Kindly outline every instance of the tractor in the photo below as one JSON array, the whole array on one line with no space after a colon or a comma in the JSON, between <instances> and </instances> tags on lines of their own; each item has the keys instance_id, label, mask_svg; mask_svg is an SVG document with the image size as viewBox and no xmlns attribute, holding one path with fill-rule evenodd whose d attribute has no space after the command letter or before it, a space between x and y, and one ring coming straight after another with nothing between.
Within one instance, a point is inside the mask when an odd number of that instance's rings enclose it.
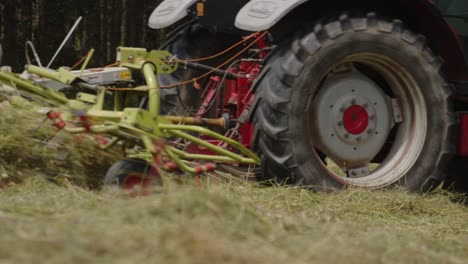
<instances>
[{"instance_id":1,"label":"tractor","mask_svg":"<svg viewBox=\"0 0 468 264\"><path fill-rule=\"evenodd\" d=\"M253 74L247 65L237 65L225 70L255 77L243 83L235 76L228 76L238 83L236 90L231 88L230 80L226 80L218 102L210 113L219 116L228 114L236 122L252 126L239 131L242 142L255 151L262 161L256 177L261 181L273 181L322 190L338 189L347 186L373 189L401 185L412 191L429 191L441 185L461 191L467 188L468 124L468 70L465 52L468 48L468 2L459 0L387 0L381 1L359 0L352 1L334 0L327 1L305 0L166 0L156 8L149 20L149 27L156 29L171 27L176 28L170 40L162 47L181 59L195 58L216 53L252 32L268 32L264 45L255 52L267 54ZM165 107L186 114L201 106L199 91L184 86L163 91ZM160 79L163 85L190 79L203 73L204 67L185 67ZM252 95L248 104L248 114L228 112L232 97L242 96L246 92L235 93L244 85ZM213 67L221 62L214 60L205 65Z\"/></svg>"},{"instance_id":2,"label":"tractor","mask_svg":"<svg viewBox=\"0 0 468 264\"><path fill-rule=\"evenodd\" d=\"M78 64L84 63L79 71L63 67L57 70L29 64L22 75L11 73L5 66L0 73L0 88L15 91L4 96L17 105L45 112L57 129L77 134L82 133L105 135L103 150L120 143L124 148L126 158L109 169L104 182L131 189L161 184L159 169L175 172L180 171L199 176L221 169L236 174L253 174L259 182L298 186L321 191L335 190L347 187L375 189L403 186L410 191L425 192L440 187L465 192L467 188L468 146L468 66L464 51L468 49L468 3L460 0L381 0L328 1L302 0L164 0L153 12L147 25L154 29L172 28L172 33L157 51L128 47L118 47L116 63L102 68L86 70L92 51ZM47 111L28 100L40 96L49 107ZM128 107L127 99L131 93L139 94L137 106ZM72 98L63 92L72 89ZM113 104L107 104L109 96L113 98Z\"/></svg>"}]
</instances>

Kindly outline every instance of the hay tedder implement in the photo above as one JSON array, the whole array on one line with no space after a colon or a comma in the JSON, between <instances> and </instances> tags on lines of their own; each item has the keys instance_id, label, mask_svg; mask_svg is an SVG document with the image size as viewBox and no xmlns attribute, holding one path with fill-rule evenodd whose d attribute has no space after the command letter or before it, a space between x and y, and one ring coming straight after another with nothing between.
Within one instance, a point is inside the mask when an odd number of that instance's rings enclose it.
<instances>
[{"instance_id":1,"label":"hay tedder implement","mask_svg":"<svg viewBox=\"0 0 468 264\"><path fill-rule=\"evenodd\" d=\"M266 182L272 181L323 190L337 189L349 186L372 189L401 185L412 191L429 191L441 185L463 191L467 188L468 126L468 73L465 52L468 47L467 22L468 5L464 1L390 0L381 1L359 0L352 1L338 0L323 1L309 0L165 0L155 9L149 20L149 26L155 29L178 26L167 42L159 50L119 47L115 64L98 69L86 69L92 51L73 67L54 70L41 66L38 56L33 56L39 66L28 64L25 73L15 74L3 67L0 78L4 96L16 105L36 109L45 113L59 132L98 134L101 148L108 149L116 144L124 147L126 159L114 165L105 177L108 184L117 181L122 187L147 186L158 176L158 170L181 171L198 176L215 170L218 164L234 172L241 172L252 168L257 179ZM35 53L30 42L27 47ZM81 64L81 70L73 70Z\"/></svg>"},{"instance_id":2,"label":"hay tedder implement","mask_svg":"<svg viewBox=\"0 0 468 264\"><path fill-rule=\"evenodd\" d=\"M158 85L158 75L165 75L173 73L180 67L195 66L202 67L187 60L181 61L167 51L149 50L138 48L118 47L117 52L117 62L104 68L85 70L86 66L92 55L92 50L83 58L81 71L73 71L64 67L57 70L51 70L41 66L28 65L25 72L20 75L9 72L8 68L4 68L0 74L0 80L4 87L3 96L9 99L14 105L34 109L45 113L57 130L75 134L88 133L98 135L99 148L108 149L117 143L129 148L125 155L127 159L118 163L108 171L106 182L118 181L123 187L132 188L143 183L148 186L153 180L160 184L158 169L162 169L170 172L179 171L197 175L213 172L216 168L216 163L250 166L260 165L260 160L255 153L248 149L250 142L251 125L246 122L247 114L253 98L250 89L250 84L259 72L259 64L263 51L247 59L238 59L239 55L250 49L262 50L265 34L252 34L238 43L244 45L240 52L217 68L206 66L208 73L187 82L197 86L191 89L199 89L197 80L209 75L207 85L203 90L205 100L195 117L161 115L160 89L165 88ZM220 118L206 118L204 113L209 111L208 107L214 104L220 105L218 94L223 83L230 85L224 94L226 110ZM126 107L126 97L131 93L146 94L143 107ZM242 70L222 70L219 68L235 60ZM68 99L66 95L58 90L75 90L76 99ZM141 83L137 83L131 76L142 75ZM209 130L209 126L217 131ZM202 58L195 61L207 60Z\"/></svg>"}]
</instances>

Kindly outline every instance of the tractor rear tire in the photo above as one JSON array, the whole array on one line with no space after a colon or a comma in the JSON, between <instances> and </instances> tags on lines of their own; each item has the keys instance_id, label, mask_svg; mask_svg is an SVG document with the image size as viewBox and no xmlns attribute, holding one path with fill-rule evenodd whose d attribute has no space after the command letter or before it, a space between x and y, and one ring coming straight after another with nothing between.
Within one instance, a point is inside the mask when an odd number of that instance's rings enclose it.
<instances>
[{"instance_id":1,"label":"tractor rear tire","mask_svg":"<svg viewBox=\"0 0 468 264\"><path fill-rule=\"evenodd\" d=\"M453 89L445 80L441 71L442 63L425 44L424 37L411 32L398 20L390 21L378 19L373 12L364 16L352 18L345 14L325 24L318 24L287 44L280 45L276 53L269 61L254 87L256 98L251 114L251 120L255 125L253 147L263 160L263 170L258 180L292 184L319 190L334 190L349 186L370 189L384 188L400 184L412 191L426 192L440 185L445 176L447 165L453 156L456 122L450 99ZM383 114L372 97L379 98L386 108ZM374 90L348 84L347 79L354 82L363 83ZM331 162L338 159L341 173L331 167ZM367 161L360 164L355 156L364 156ZM323 105L330 98L336 98L335 102ZM380 164L376 169L370 168L375 162ZM390 100L399 104L393 109ZM367 142L378 142L378 148ZM371 122L377 123L371 130ZM385 131L374 130L383 127ZM376 158L382 155L386 158Z\"/></svg>"},{"instance_id":2,"label":"tractor rear tire","mask_svg":"<svg viewBox=\"0 0 468 264\"><path fill-rule=\"evenodd\" d=\"M142 195L151 194L154 188L162 186L163 182L158 170L146 161L139 159L126 159L118 162L111 167L106 174L104 181L104 186L117 186L120 188L133 194L144 194Z\"/></svg>"},{"instance_id":3,"label":"tractor rear tire","mask_svg":"<svg viewBox=\"0 0 468 264\"><path fill-rule=\"evenodd\" d=\"M220 52L239 41L240 37L235 35L220 32L216 32L197 23L189 23L177 30L169 40L159 48L162 50L167 50L181 60L188 59L195 59L210 56ZM172 115L181 115L194 114L198 109L200 101L200 91L194 88L192 83L173 88L161 90L162 113ZM188 68L180 65L179 70L169 75L159 75L158 79L161 86L170 85L186 81L191 80L205 73ZM226 59L226 55L199 63L214 67L220 64ZM204 80L198 82L203 85Z\"/></svg>"}]
</instances>

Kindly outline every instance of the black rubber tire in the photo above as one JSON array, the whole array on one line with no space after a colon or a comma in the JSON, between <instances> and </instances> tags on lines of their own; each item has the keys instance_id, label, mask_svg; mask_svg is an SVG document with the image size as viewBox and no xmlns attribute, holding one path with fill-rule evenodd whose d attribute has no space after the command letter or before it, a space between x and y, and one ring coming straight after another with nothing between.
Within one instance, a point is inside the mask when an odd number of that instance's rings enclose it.
<instances>
[{"instance_id":1,"label":"black rubber tire","mask_svg":"<svg viewBox=\"0 0 468 264\"><path fill-rule=\"evenodd\" d=\"M400 180L383 187L394 186L397 182L412 191L428 191L440 185L444 178L447 164L453 158L456 124L456 119L453 113L450 98L454 90L445 80L441 71L442 63L425 44L424 37L411 32L403 26L400 20L389 21L379 20L373 12L365 16L351 18L345 14L325 24L319 24L301 34L287 44L279 47L279 52L271 58L264 71L255 84L256 100L251 113L251 121L255 124L253 147L263 160L263 172L258 178L261 181L273 180L277 182L309 187L318 190L340 189L349 185L331 176L318 158L314 158L314 152L309 139L309 132L305 125L307 121L306 109L309 98L314 94L325 76L334 63L344 56L358 52L378 52L396 60L403 65L421 87L426 87L421 91L428 107L427 115L428 119L427 136L420 156L407 174L401 176Z\"/></svg>"},{"instance_id":2,"label":"black rubber tire","mask_svg":"<svg viewBox=\"0 0 468 264\"><path fill-rule=\"evenodd\" d=\"M240 36L214 31L195 23L189 23L176 31L173 35L160 49L169 51L179 59L192 59L210 56L219 53L240 40ZM197 110L200 100L200 91L194 89L192 84L188 84L173 88L161 90L161 99L162 103L161 112L164 114L172 114L187 115L190 110ZM159 75L158 78L160 85L169 85L189 80L206 73L187 68L181 65L177 71L170 75ZM227 58L226 55L206 61L199 62L212 67L217 66ZM205 80L200 80L199 84L203 84Z\"/></svg>"},{"instance_id":3,"label":"black rubber tire","mask_svg":"<svg viewBox=\"0 0 468 264\"><path fill-rule=\"evenodd\" d=\"M465 158L457 157L450 162L448 172L446 178L444 182L444 189L458 193L468 196L468 160Z\"/></svg>"},{"instance_id":4,"label":"black rubber tire","mask_svg":"<svg viewBox=\"0 0 468 264\"><path fill-rule=\"evenodd\" d=\"M128 176L132 174L136 174L141 175L142 179L146 177L151 178L151 182L152 186L162 186L163 183L161 177L157 171L151 169L151 165L145 161L140 159L127 159L116 162L113 166L112 165L106 174L104 180L104 186L119 186L123 188Z\"/></svg>"}]
</instances>

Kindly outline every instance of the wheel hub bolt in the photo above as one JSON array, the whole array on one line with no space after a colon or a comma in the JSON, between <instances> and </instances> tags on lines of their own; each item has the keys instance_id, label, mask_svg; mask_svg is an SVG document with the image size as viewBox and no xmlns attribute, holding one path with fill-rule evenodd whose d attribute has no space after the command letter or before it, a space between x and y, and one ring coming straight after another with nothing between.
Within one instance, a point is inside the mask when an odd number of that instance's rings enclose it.
<instances>
[{"instance_id":1,"label":"wheel hub bolt","mask_svg":"<svg viewBox=\"0 0 468 264\"><path fill-rule=\"evenodd\" d=\"M340 121L336 124L340 127L343 125L342 121Z\"/></svg>"},{"instance_id":2,"label":"wheel hub bolt","mask_svg":"<svg viewBox=\"0 0 468 264\"><path fill-rule=\"evenodd\" d=\"M372 129L368 129L367 132L368 134L372 134L373 132L373 130Z\"/></svg>"},{"instance_id":3,"label":"wheel hub bolt","mask_svg":"<svg viewBox=\"0 0 468 264\"><path fill-rule=\"evenodd\" d=\"M350 135L347 133L343 136L346 138L349 138Z\"/></svg>"},{"instance_id":4,"label":"wheel hub bolt","mask_svg":"<svg viewBox=\"0 0 468 264\"><path fill-rule=\"evenodd\" d=\"M357 101L358 100L354 99L351 101L352 105L356 105Z\"/></svg>"},{"instance_id":5,"label":"wheel hub bolt","mask_svg":"<svg viewBox=\"0 0 468 264\"><path fill-rule=\"evenodd\" d=\"M361 137L357 137L356 140L356 141L360 142L361 141Z\"/></svg>"}]
</instances>

